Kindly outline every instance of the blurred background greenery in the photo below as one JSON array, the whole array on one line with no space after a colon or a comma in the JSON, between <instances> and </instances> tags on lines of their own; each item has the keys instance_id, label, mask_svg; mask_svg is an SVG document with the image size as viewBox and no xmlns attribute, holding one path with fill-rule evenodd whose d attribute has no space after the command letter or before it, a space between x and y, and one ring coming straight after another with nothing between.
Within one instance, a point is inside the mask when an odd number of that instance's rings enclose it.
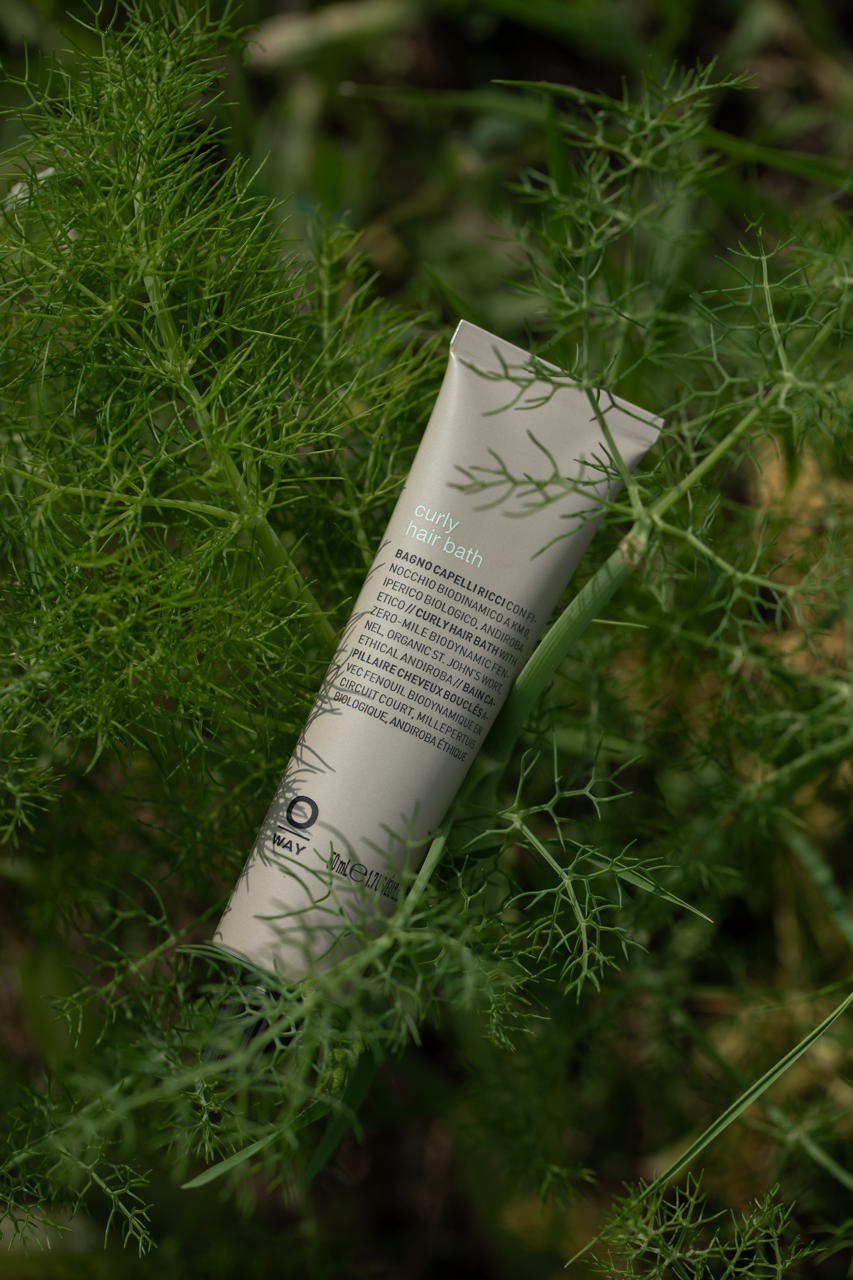
<instances>
[{"instance_id":1,"label":"blurred background greenery","mask_svg":"<svg viewBox=\"0 0 853 1280\"><path fill-rule=\"evenodd\" d=\"M506 185L526 166L544 167L547 155L540 118L530 100L492 83L502 79L553 82L618 95L646 71L665 73L675 60L687 66L717 60L718 72L749 75L753 92L720 94L712 122L731 135L795 152L848 158L853 140L853 85L847 34L853 26L849 5L836 1L721 0L714 4L683 0L506 0L486 5L453 0L353 0L321 5L245 2L238 7L240 21L254 30L247 66L232 65L221 111L230 128L230 143L257 167L257 189L286 203L287 227L298 240L317 206L363 230L361 247L379 274L382 291L413 307L436 306L442 284L456 296L444 306L449 321L465 303L496 331L516 339L524 333L525 305L509 286L518 250L502 243L514 203ZM764 215L783 225L793 208L834 197L790 174L746 166L715 182L713 218ZM0 9L4 66L20 70L26 50L49 54L90 40L74 19L87 16L84 6L5 0ZM727 244L728 226L718 232Z\"/></svg>"},{"instance_id":2,"label":"blurred background greenery","mask_svg":"<svg viewBox=\"0 0 853 1280\"><path fill-rule=\"evenodd\" d=\"M845 934L846 899L832 916L796 856L764 832L732 892L721 896L714 930L691 917L669 936L664 957L650 929L651 965L626 970L602 998L552 1009L555 1029L542 1050L510 1057L489 1047L465 1021L424 1028L423 1043L383 1069L362 1113L363 1132L348 1139L309 1193L290 1195L250 1178L234 1201L212 1188L177 1194L168 1169L155 1170L151 1186L157 1253L141 1261L113 1240L104 1252L97 1198L66 1235L44 1240L50 1251L0 1253L0 1277L201 1276L557 1277L565 1259L594 1235L623 1183L658 1173L699 1128L829 1008L821 991L849 974L852 927ZM356 229L382 295L449 328L463 315L523 344L532 314L530 297L512 287L522 273L520 251L507 229L525 216L513 183L526 167L548 168L544 105L494 81L548 81L618 95L648 71L717 59L720 72L751 76L750 92L721 92L710 123L744 149L727 142L728 166L708 182L697 218L697 252L684 273L696 283L749 222L761 217L770 237L784 238L794 217L849 205L847 167L853 165L853 5L839 0L500 0L360 0L324 5L245 2L239 15L255 30L245 66L231 62L220 112L232 145L253 162L257 190L276 198L296 248L318 206ZM787 1116L788 1131L759 1114L730 1130L705 1161L705 1183L716 1205L740 1210L781 1178L806 1232L832 1222L842 1243L853 1212L852 1191L797 1161L791 1131L809 1108L821 1110L827 1140L853 1151L849 1049L835 1039L816 1050L781 1082L772 1100ZM4 1053L37 1078L70 1050L44 1002L68 989L67 957L26 898L27 863L5 861L0 886L0 1041ZM621 656L611 667L611 679L635 686L631 711L637 721L667 722L666 749L641 764L656 822L702 825L702 786L679 768L679 727L714 697L698 678L652 694ZM122 771L112 765L70 778L62 800L47 813L32 841L83 840L109 848L137 801ZM16 71L30 58L87 42L82 5L0 0L3 66ZM849 856L851 768L843 763L797 799L808 830L827 856L846 895L853 885ZM508 1130L593 1171L588 1198L566 1205L514 1187L503 1149ZM760 485L732 478L732 495L790 527L819 520L829 498L807 467L791 487L782 464L768 457ZM841 624L819 653L798 656L801 669L816 673L846 664L846 630ZM837 185L808 181L808 157L834 157ZM762 145L794 153L790 171L760 163ZM843 1275L849 1251L840 1250L817 1274ZM634 754L622 741L604 742L612 761ZM9 117L0 147L11 141L17 124Z\"/></svg>"}]
</instances>

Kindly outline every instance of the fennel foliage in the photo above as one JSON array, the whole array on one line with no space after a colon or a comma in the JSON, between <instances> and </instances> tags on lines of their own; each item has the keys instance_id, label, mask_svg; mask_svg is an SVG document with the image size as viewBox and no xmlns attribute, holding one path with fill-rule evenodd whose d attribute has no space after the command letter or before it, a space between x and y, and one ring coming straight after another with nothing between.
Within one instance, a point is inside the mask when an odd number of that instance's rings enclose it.
<instances>
[{"instance_id":1,"label":"fennel foliage","mask_svg":"<svg viewBox=\"0 0 853 1280\"><path fill-rule=\"evenodd\" d=\"M793 827L795 796L850 755L850 686L823 650L849 612L849 505L843 478L850 442L850 233L842 218L770 246L756 228L715 267L697 275L695 215L719 164L700 144L714 74L675 75L621 102L547 85L550 174L526 173L515 186L538 363L518 374L626 396L666 418L660 445L615 499L579 578L583 584L528 665L427 860L393 917L355 932L359 950L304 989L281 989L259 974L251 1013L263 1030L247 1039L245 1017L228 1016L241 975L205 944L301 727L423 430L443 369L442 334L379 299L349 230L320 221L297 253L243 163L224 160L217 114L228 26L197 15L153 23L131 8L125 30L106 29L98 56L81 55L73 77L57 66L33 97L2 212L0 738L6 879L25 902L32 929L74 961L76 980L58 992L40 1076L9 1066L0 1187L12 1232L27 1237L52 1208L75 1211L95 1189L109 1201L108 1223L144 1252L151 1244L139 1135L186 1177L206 1162L238 1186L250 1167L294 1185L309 1164L323 1114L348 1115L359 1062L392 1059L430 1019L469 1017L510 1062L469 1106L468 1119L528 1071L525 1108L506 1124L506 1179L569 1192L589 1176L556 1140L548 1071L578 1053L611 1009L655 980L654 946L700 947L758 833ZM665 1222L660 1197L625 1201L606 1236L618 1274L712 1273L710 1246L672 1244L705 1226L694 1188L680 1194ZM795 530L772 508L762 519L737 490L780 455L791 478L807 460L826 497L820 524ZM759 1275L788 1218L766 1201L712 1255L737 1275ZM833 1178L839 1172L818 1115L788 1141ZM530 501L555 500L500 467L466 478L475 489L527 487ZM646 785L648 759L667 759L673 793L664 807Z\"/></svg>"}]
</instances>

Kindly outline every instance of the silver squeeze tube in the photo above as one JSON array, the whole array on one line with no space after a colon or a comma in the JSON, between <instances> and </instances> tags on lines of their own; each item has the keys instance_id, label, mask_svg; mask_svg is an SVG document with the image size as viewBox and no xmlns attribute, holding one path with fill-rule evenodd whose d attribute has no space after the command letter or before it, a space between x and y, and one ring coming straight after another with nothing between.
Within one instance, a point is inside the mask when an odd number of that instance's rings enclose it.
<instances>
[{"instance_id":1,"label":"silver squeeze tube","mask_svg":"<svg viewBox=\"0 0 853 1280\"><path fill-rule=\"evenodd\" d=\"M606 438L587 396L574 388L535 384L521 391L519 380L531 360L526 352L462 321L452 341L447 372L413 466L304 730L213 940L222 949L286 979L295 980L345 954L339 939L348 919L394 910L400 867L421 860L430 834L439 827L485 736L595 531L598 501L619 491ZM660 423L627 403L601 395L599 409L626 467L632 471L657 437ZM530 482L467 493L471 477L496 482L502 469ZM554 483L555 474L577 485Z\"/></svg>"}]
</instances>

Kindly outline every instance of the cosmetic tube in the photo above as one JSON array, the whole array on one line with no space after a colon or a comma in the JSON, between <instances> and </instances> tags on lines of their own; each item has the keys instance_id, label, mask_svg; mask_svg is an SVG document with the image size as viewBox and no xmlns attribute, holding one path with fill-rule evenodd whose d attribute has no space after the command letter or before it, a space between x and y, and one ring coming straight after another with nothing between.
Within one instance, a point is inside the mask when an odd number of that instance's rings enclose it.
<instances>
[{"instance_id":1,"label":"cosmetic tube","mask_svg":"<svg viewBox=\"0 0 853 1280\"><path fill-rule=\"evenodd\" d=\"M347 952L347 922L395 909L401 868L417 869L506 697L596 530L602 498L615 496L622 484L601 417L627 471L633 470L657 437L660 422L632 405L602 392L595 407L579 389L535 379L528 353L464 321L452 340L448 368L414 463L309 718L213 940L223 950L287 981L321 970Z\"/></svg>"}]
</instances>

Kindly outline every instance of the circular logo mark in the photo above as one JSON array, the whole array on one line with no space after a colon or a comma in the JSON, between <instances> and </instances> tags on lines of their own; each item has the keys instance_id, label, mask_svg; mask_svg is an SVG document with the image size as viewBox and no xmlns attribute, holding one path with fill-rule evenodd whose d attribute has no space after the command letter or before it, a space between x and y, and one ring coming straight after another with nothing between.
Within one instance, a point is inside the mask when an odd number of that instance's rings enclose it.
<instances>
[{"instance_id":1,"label":"circular logo mark","mask_svg":"<svg viewBox=\"0 0 853 1280\"><path fill-rule=\"evenodd\" d=\"M287 822L298 831L307 830L314 825L319 815L318 805L309 797L303 795L295 797L288 805L286 812ZM304 821L293 815L298 806L307 806L310 815Z\"/></svg>"}]
</instances>

